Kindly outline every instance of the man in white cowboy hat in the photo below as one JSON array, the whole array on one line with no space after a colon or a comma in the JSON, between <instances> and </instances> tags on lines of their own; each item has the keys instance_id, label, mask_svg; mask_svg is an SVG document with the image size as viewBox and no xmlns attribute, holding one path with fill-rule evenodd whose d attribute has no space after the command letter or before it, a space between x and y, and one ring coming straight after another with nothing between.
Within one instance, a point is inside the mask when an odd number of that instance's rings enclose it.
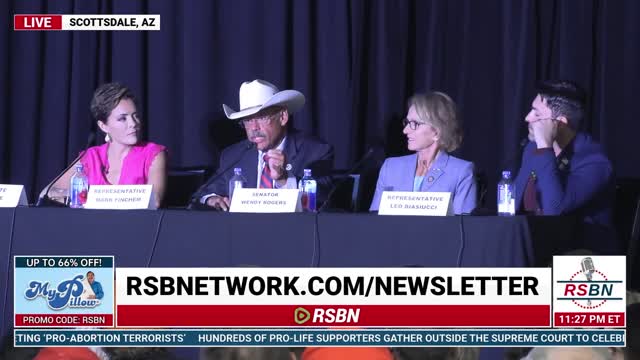
<instances>
[{"instance_id":1,"label":"man in white cowboy hat","mask_svg":"<svg viewBox=\"0 0 640 360\"><path fill-rule=\"evenodd\" d=\"M230 205L228 194L228 182L234 174L233 168L240 167L250 186L260 188L296 188L298 179L302 177L305 169L310 169L318 184L317 202L321 205L331 186L330 174L333 167L334 154L332 146L321 141L292 129L288 126L290 115L303 107L305 98L303 94L295 90L287 90L279 91L275 85L263 80L255 80L241 84L239 95L240 111L235 111L226 105L222 105L228 119L237 120L246 131L247 139L226 148L222 153L218 170L200 190L194 194L193 199L210 207L227 211Z\"/></svg>"}]
</instances>

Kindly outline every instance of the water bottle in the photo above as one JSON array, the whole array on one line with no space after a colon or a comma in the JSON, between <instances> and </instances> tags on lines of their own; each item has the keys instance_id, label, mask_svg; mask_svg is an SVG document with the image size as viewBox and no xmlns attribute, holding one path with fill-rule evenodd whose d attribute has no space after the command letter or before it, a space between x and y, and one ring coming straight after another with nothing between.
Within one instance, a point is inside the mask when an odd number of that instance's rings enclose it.
<instances>
[{"instance_id":1,"label":"water bottle","mask_svg":"<svg viewBox=\"0 0 640 360\"><path fill-rule=\"evenodd\" d=\"M233 196L234 190L238 188L245 188L247 183L247 182L246 178L242 175L242 169L240 168L234 168L234 175L230 180L228 186L228 191L229 199L231 200Z\"/></svg>"},{"instance_id":2,"label":"water bottle","mask_svg":"<svg viewBox=\"0 0 640 360\"><path fill-rule=\"evenodd\" d=\"M502 171L502 178L498 184L498 215L503 216L511 216L515 215L515 196L516 198L515 190L516 192L515 185L511 177L511 171Z\"/></svg>"},{"instance_id":3,"label":"water bottle","mask_svg":"<svg viewBox=\"0 0 640 360\"><path fill-rule=\"evenodd\" d=\"M302 193L301 196L302 210L310 212L316 211L316 204L317 184L316 180L312 176L311 169L304 169L304 176L299 182L299 189Z\"/></svg>"},{"instance_id":4,"label":"water bottle","mask_svg":"<svg viewBox=\"0 0 640 360\"><path fill-rule=\"evenodd\" d=\"M87 177L83 171L83 165L79 162L75 167L75 172L72 176L70 180L69 197L69 207L74 208L83 208L87 200L88 190L89 185Z\"/></svg>"}]
</instances>

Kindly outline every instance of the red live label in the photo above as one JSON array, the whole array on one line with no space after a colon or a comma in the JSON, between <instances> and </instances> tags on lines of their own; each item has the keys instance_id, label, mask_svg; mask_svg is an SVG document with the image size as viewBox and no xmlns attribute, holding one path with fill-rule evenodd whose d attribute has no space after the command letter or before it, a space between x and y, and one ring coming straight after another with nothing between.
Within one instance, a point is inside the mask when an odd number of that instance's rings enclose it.
<instances>
[{"instance_id":1,"label":"red live label","mask_svg":"<svg viewBox=\"0 0 640 360\"><path fill-rule=\"evenodd\" d=\"M14 15L14 30L62 30L62 15Z\"/></svg>"}]
</instances>

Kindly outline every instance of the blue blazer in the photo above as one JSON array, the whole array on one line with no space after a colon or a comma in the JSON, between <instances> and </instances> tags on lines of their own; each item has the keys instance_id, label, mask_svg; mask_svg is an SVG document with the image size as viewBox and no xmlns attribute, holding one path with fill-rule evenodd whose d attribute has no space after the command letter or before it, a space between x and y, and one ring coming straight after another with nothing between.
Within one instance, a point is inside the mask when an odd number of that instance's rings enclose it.
<instances>
[{"instance_id":1,"label":"blue blazer","mask_svg":"<svg viewBox=\"0 0 640 360\"><path fill-rule=\"evenodd\" d=\"M612 166L602 149L588 134L578 133L570 144L556 157L553 149L537 149L535 142L530 142L524 149L521 166L516 179L516 204L518 209L523 209L523 196L528 179L532 171L536 173L538 202L544 215L574 214L580 218L584 225L582 237L583 242L577 245L608 253L617 251L612 224L612 211L615 194L615 186Z\"/></svg>"},{"instance_id":2,"label":"blue blazer","mask_svg":"<svg viewBox=\"0 0 640 360\"><path fill-rule=\"evenodd\" d=\"M468 213L475 209L477 201L477 188L473 173L474 169L473 163L452 156L443 151L437 156L434 164L426 174L419 191L451 192L452 196L453 212L457 214ZM413 187L417 160L417 153L408 156L387 158L379 173L376 189L370 209L372 211L378 211L383 191L413 191Z\"/></svg>"}]
</instances>

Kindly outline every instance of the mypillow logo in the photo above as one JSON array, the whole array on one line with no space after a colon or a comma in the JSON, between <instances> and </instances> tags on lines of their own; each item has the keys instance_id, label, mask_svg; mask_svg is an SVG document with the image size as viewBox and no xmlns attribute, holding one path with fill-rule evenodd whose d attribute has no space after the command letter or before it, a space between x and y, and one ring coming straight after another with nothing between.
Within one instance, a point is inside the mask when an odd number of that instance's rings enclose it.
<instances>
[{"instance_id":1,"label":"mypillow logo","mask_svg":"<svg viewBox=\"0 0 640 360\"><path fill-rule=\"evenodd\" d=\"M84 299L81 297L84 291L84 286L82 282L84 275L76 275L74 278L60 282L56 288L51 287L48 281L44 282L38 281L30 281L27 289L24 294L26 299L33 300L40 296L46 299L49 308L55 310L61 310L65 308L93 308L99 305L101 301L96 299Z\"/></svg>"}]
</instances>

